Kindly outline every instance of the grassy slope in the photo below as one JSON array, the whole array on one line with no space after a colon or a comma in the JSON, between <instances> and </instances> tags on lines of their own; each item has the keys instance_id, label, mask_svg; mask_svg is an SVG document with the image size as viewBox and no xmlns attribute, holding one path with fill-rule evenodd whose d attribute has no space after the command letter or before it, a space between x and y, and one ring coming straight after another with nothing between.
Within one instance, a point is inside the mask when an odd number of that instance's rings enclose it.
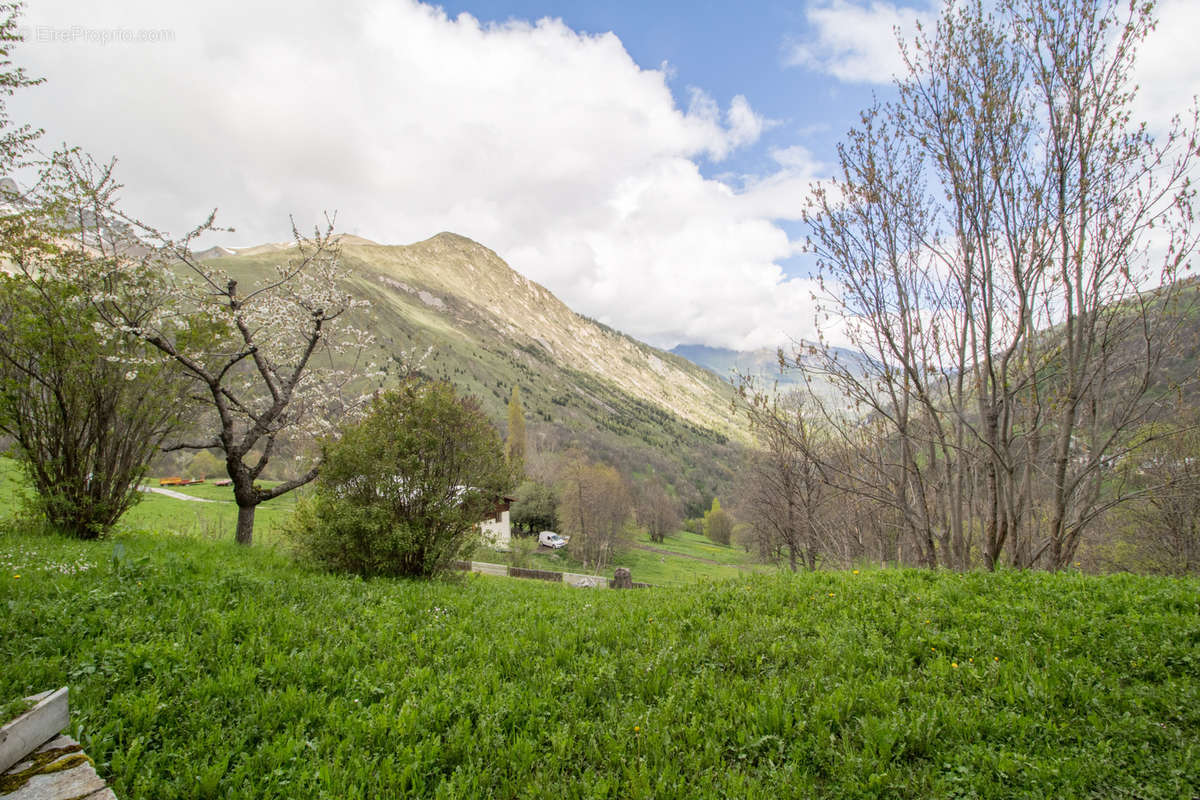
<instances>
[{"instance_id":1,"label":"grassy slope","mask_svg":"<svg viewBox=\"0 0 1200 800\"><path fill-rule=\"evenodd\" d=\"M232 539L236 525L237 511L230 487L216 487L210 483L183 487L165 487L172 491L221 502L205 503L186 501L153 493L144 494L141 499L118 523L120 528L130 531L153 531L212 539ZM29 489L17 461L0 456L0 520L22 513L23 498ZM256 512L255 529L256 541L274 544L278 539L279 530L294 509L297 495L293 492L260 505ZM157 487L157 478L147 480L148 485ZM272 485L271 481L263 481L263 485Z\"/></svg>"},{"instance_id":2,"label":"grassy slope","mask_svg":"<svg viewBox=\"0 0 1200 800\"><path fill-rule=\"evenodd\" d=\"M63 684L71 686L74 731L121 798L462 797L936 797L1191 796L1200 790L1200 605L1195 581L1025 573L955 575L913 571L760 576L681 589L614 592L478 577L452 582L361 581L306 572L269 550L146 534L121 536L122 558L114 562L114 543L75 543L6 530L0 538L0 699Z\"/></svg>"},{"instance_id":3,"label":"grassy slope","mask_svg":"<svg viewBox=\"0 0 1200 800\"><path fill-rule=\"evenodd\" d=\"M668 537L664 543L652 543L645 534L639 534L634 543L670 552L674 555L650 551L636 547L627 547L615 557L604 573L610 577L615 567L628 567L635 581L651 583L657 586L676 586L693 584L697 582L731 578L757 571L769 571L773 569L754 563L750 555L739 549L715 544L705 537L684 531L680 531ZM569 557L566 551L550 552L539 551L532 554L529 567L556 571L593 572ZM481 550L477 556L479 560L503 561L503 555ZM704 561L688 556L697 556Z\"/></svg>"}]
</instances>

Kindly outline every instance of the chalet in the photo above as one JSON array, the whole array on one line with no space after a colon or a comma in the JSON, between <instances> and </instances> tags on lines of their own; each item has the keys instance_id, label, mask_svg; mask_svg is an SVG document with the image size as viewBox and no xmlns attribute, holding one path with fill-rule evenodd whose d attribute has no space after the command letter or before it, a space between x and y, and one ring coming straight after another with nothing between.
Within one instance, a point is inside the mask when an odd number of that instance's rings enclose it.
<instances>
[{"instance_id":1,"label":"chalet","mask_svg":"<svg viewBox=\"0 0 1200 800\"><path fill-rule=\"evenodd\" d=\"M516 498L502 496L495 503L491 515L479 523L480 529L485 543L494 549L501 551L508 550L511 539L510 507Z\"/></svg>"}]
</instances>

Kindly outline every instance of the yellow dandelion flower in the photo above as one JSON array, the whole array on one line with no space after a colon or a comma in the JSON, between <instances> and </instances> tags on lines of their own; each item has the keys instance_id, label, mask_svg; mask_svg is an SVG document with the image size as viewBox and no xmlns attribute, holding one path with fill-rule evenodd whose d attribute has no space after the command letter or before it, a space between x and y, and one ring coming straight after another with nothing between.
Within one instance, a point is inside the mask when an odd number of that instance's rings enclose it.
<instances>
[{"instance_id":1,"label":"yellow dandelion flower","mask_svg":"<svg viewBox=\"0 0 1200 800\"><path fill-rule=\"evenodd\" d=\"M860 574L860 570L856 569L852 571L852 574L856 575Z\"/></svg>"},{"instance_id":2,"label":"yellow dandelion flower","mask_svg":"<svg viewBox=\"0 0 1200 800\"><path fill-rule=\"evenodd\" d=\"M835 596L834 593L831 592L827 594L829 597L833 597Z\"/></svg>"},{"instance_id":3,"label":"yellow dandelion flower","mask_svg":"<svg viewBox=\"0 0 1200 800\"><path fill-rule=\"evenodd\" d=\"M18 579L21 577L20 574L14 574L13 577L14 579Z\"/></svg>"},{"instance_id":4,"label":"yellow dandelion flower","mask_svg":"<svg viewBox=\"0 0 1200 800\"><path fill-rule=\"evenodd\" d=\"M999 660L999 658L998 657L994 657L994 661L998 662Z\"/></svg>"},{"instance_id":5,"label":"yellow dandelion flower","mask_svg":"<svg viewBox=\"0 0 1200 800\"><path fill-rule=\"evenodd\" d=\"M636 724L633 729L635 733L639 733L641 729L640 730L640 726L636 726Z\"/></svg>"},{"instance_id":6,"label":"yellow dandelion flower","mask_svg":"<svg viewBox=\"0 0 1200 800\"><path fill-rule=\"evenodd\" d=\"M958 666L957 662L952 662L951 666L953 667L951 668L957 669L958 667Z\"/></svg>"}]
</instances>

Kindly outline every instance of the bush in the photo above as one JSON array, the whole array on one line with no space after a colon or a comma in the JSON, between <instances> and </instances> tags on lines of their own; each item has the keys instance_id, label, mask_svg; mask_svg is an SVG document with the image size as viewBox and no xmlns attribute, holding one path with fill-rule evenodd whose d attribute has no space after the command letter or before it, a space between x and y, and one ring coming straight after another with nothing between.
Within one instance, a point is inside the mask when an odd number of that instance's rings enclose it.
<instances>
[{"instance_id":1,"label":"bush","mask_svg":"<svg viewBox=\"0 0 1200 800\"><path fill-rule=\"evenodd\" d=\"M328 445L312 498L301 502L288 530L302 554L333 570L356 573L363 576L428 576L444 570L456 559L471 551L479 540L478 523L492 513L498 498L513 484L499 435L472 398L458 398L449 383L411 380L376 399L366 419L346 429L340 441Z\"/></svg>"},{"instance_id":2,"label":"bush","mask_svg":"<svg viewBox=\"0 0 1200 800\"><path fill-rule=\"evenodd\" d=\"M77 538L92 539L103 536L140 497L137 487L160 444L178 426L185 403L178 398L186 392L177 375L148 355L144 346L121 335L102 336L94 330L99 319L92 303L93 291L136 294L141 287L101 281L103 264L81 259L82 266L63 253L30 263L18 261L29 254L10 240L0 246L0 262L21 264L28 271L9 276L0 271L0 436L13 440L13 453L21 462L36 493L30 500L32 512L45 518L52 528ZM77 281L60 277L78 266Z\"/></svg>"},{"instance_id":3,"label":"bush","mask_svg":"<svg viewBox=\"0 0 1200 800\"><path fill-rule=\"evenodd\" d=\"M730 545L734 522L732 516L727 512L719 509L708 514L707 535L710 540L717 544L724 545Z\"/></svg>"},{"instance_id":4,"label":"bush","mask_svg":"<svg viewBox=\"0 0 1200 800\"><path fill-rule=\"evenodd\" d=\"M528 538L513 538L510 544L510 549L507 555L507 562L511 567L526 568L533 566L533 554L537 549L538 545L536 539Z\"/></svg>"},{"instance_id":5,"label":"bush","mask_svg":"<svg viewBox=\"0 0 1200 800\"><path fill-rule=\"evenodd\" d=\"M715 543L729 546L735 521L731 515L722 509L719 498L714 498L711 509L704 514L704 534Z\"/></svg>"}]
</instances>

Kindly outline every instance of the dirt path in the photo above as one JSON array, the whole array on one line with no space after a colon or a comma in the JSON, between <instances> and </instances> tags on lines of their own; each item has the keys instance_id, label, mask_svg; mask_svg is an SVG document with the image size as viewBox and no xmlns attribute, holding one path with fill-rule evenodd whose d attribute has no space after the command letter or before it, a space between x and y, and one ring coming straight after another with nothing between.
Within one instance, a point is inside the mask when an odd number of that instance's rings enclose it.
<instances>
[{"instance_id":1,"label":"dirt path","mask_svg":"<svg viewBox=\"0 0 1200 800\"><path fill-rule=\"evenodd\" d=\"M212 503L229 502L191 496L180 492L162 488L146 486L138 486L140 491L160 494L174 498L189 501Z\"/></svg>"}]
</instances>

